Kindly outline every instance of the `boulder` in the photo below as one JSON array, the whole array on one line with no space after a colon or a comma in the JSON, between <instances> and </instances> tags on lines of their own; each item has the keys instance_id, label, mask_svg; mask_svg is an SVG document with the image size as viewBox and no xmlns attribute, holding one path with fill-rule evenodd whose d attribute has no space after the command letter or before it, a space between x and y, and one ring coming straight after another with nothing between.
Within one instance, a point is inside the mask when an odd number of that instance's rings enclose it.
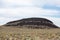
<instances>
[{"instance_id":1,"label":"boulder","mask_svg":"<svg viewBox=\"0 0 60 40\"><path fill-rule=\"evenodd\" d=\"M36 18L26 18L19 20L9 22L4 25L7 26L15 26L13 27L17 26L29 28L58 28L58 26L57 26L51 21L47 19L43 18L38 18L34 17Z\"/></svg>"}]
</instances>

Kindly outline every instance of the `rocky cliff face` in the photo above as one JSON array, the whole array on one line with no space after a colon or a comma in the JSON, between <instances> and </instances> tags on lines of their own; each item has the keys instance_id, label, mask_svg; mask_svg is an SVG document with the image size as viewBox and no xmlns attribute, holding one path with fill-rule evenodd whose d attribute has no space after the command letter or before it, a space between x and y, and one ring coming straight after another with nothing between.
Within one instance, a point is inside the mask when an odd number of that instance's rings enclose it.
<instances>
[{"instance_id":1,"label":"rocky cliff face","mask_svg":"<svg viewBox=\"0 0 60 40\"><path fill-rule=\"evenodd\" d=\"M9 22L6 24L4 25L7 26L17 26L30 28L58 28L53 22L47 19L43 18L27 18L19 20Z\"/></svg>"}]
</instances>

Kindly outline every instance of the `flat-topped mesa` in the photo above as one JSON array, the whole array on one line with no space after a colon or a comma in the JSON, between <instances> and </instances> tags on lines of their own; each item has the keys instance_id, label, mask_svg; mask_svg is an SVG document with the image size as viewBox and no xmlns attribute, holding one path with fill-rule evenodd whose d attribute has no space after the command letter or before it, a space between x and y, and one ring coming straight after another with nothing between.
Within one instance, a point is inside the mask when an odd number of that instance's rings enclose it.
<instances>
[{"instance_id":1,"label":"flat-topped mesa","mask_svg":"<svg viewBox=\"0 0 60 40\"><path fill-rule=\"evenodd\" d=\"M8 23L4 25L8 26L24 26L30 28L58 28L53 22L47 19L43 18L26 18L24 19L23 19L15 21L8 22Z\"/></svg>"}]
</instances>

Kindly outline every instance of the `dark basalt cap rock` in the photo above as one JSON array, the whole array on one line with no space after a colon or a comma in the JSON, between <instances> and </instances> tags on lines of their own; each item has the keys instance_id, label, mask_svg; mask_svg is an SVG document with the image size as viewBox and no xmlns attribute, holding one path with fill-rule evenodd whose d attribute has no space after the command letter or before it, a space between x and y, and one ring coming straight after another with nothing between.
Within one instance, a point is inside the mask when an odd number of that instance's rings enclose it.
<instances>
[{"instance_id":1,"label":"dark basalt cap rock","mask_svg":"<svg viewBox=\"0 0 60 40\"><path fill-rule=\"evenodd\" d=\"M29 28L58 28L58 26L57 26L51 21L47 19L43 18L38 18L34 17L36 18L27 18L19 20L9 22L6 24L4 25L7 26L17 26Z\"/></svg>"}]
</instances>

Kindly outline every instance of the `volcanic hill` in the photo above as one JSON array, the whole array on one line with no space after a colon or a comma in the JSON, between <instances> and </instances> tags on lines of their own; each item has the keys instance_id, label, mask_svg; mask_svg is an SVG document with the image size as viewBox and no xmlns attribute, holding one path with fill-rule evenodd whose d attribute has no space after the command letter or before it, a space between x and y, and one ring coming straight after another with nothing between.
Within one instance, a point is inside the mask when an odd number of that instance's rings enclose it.
<instances>
[{"instance_id":1,"label":"volcanic hill","mask_svg":"<svg viewBox=\"0 0 60 40\"><path fill-rule=\"evenodd\" d=\"M47 19L43 18L38 18L34 17L36 18L26 18L19 20L9 22L4 25L7 26L15 26L13 27L17 26L18 27L19 26L21 28L42 28L40 29L47 28L58 28L58 26L57 26L51 21Z\"/></svg>"}]
</instances>

